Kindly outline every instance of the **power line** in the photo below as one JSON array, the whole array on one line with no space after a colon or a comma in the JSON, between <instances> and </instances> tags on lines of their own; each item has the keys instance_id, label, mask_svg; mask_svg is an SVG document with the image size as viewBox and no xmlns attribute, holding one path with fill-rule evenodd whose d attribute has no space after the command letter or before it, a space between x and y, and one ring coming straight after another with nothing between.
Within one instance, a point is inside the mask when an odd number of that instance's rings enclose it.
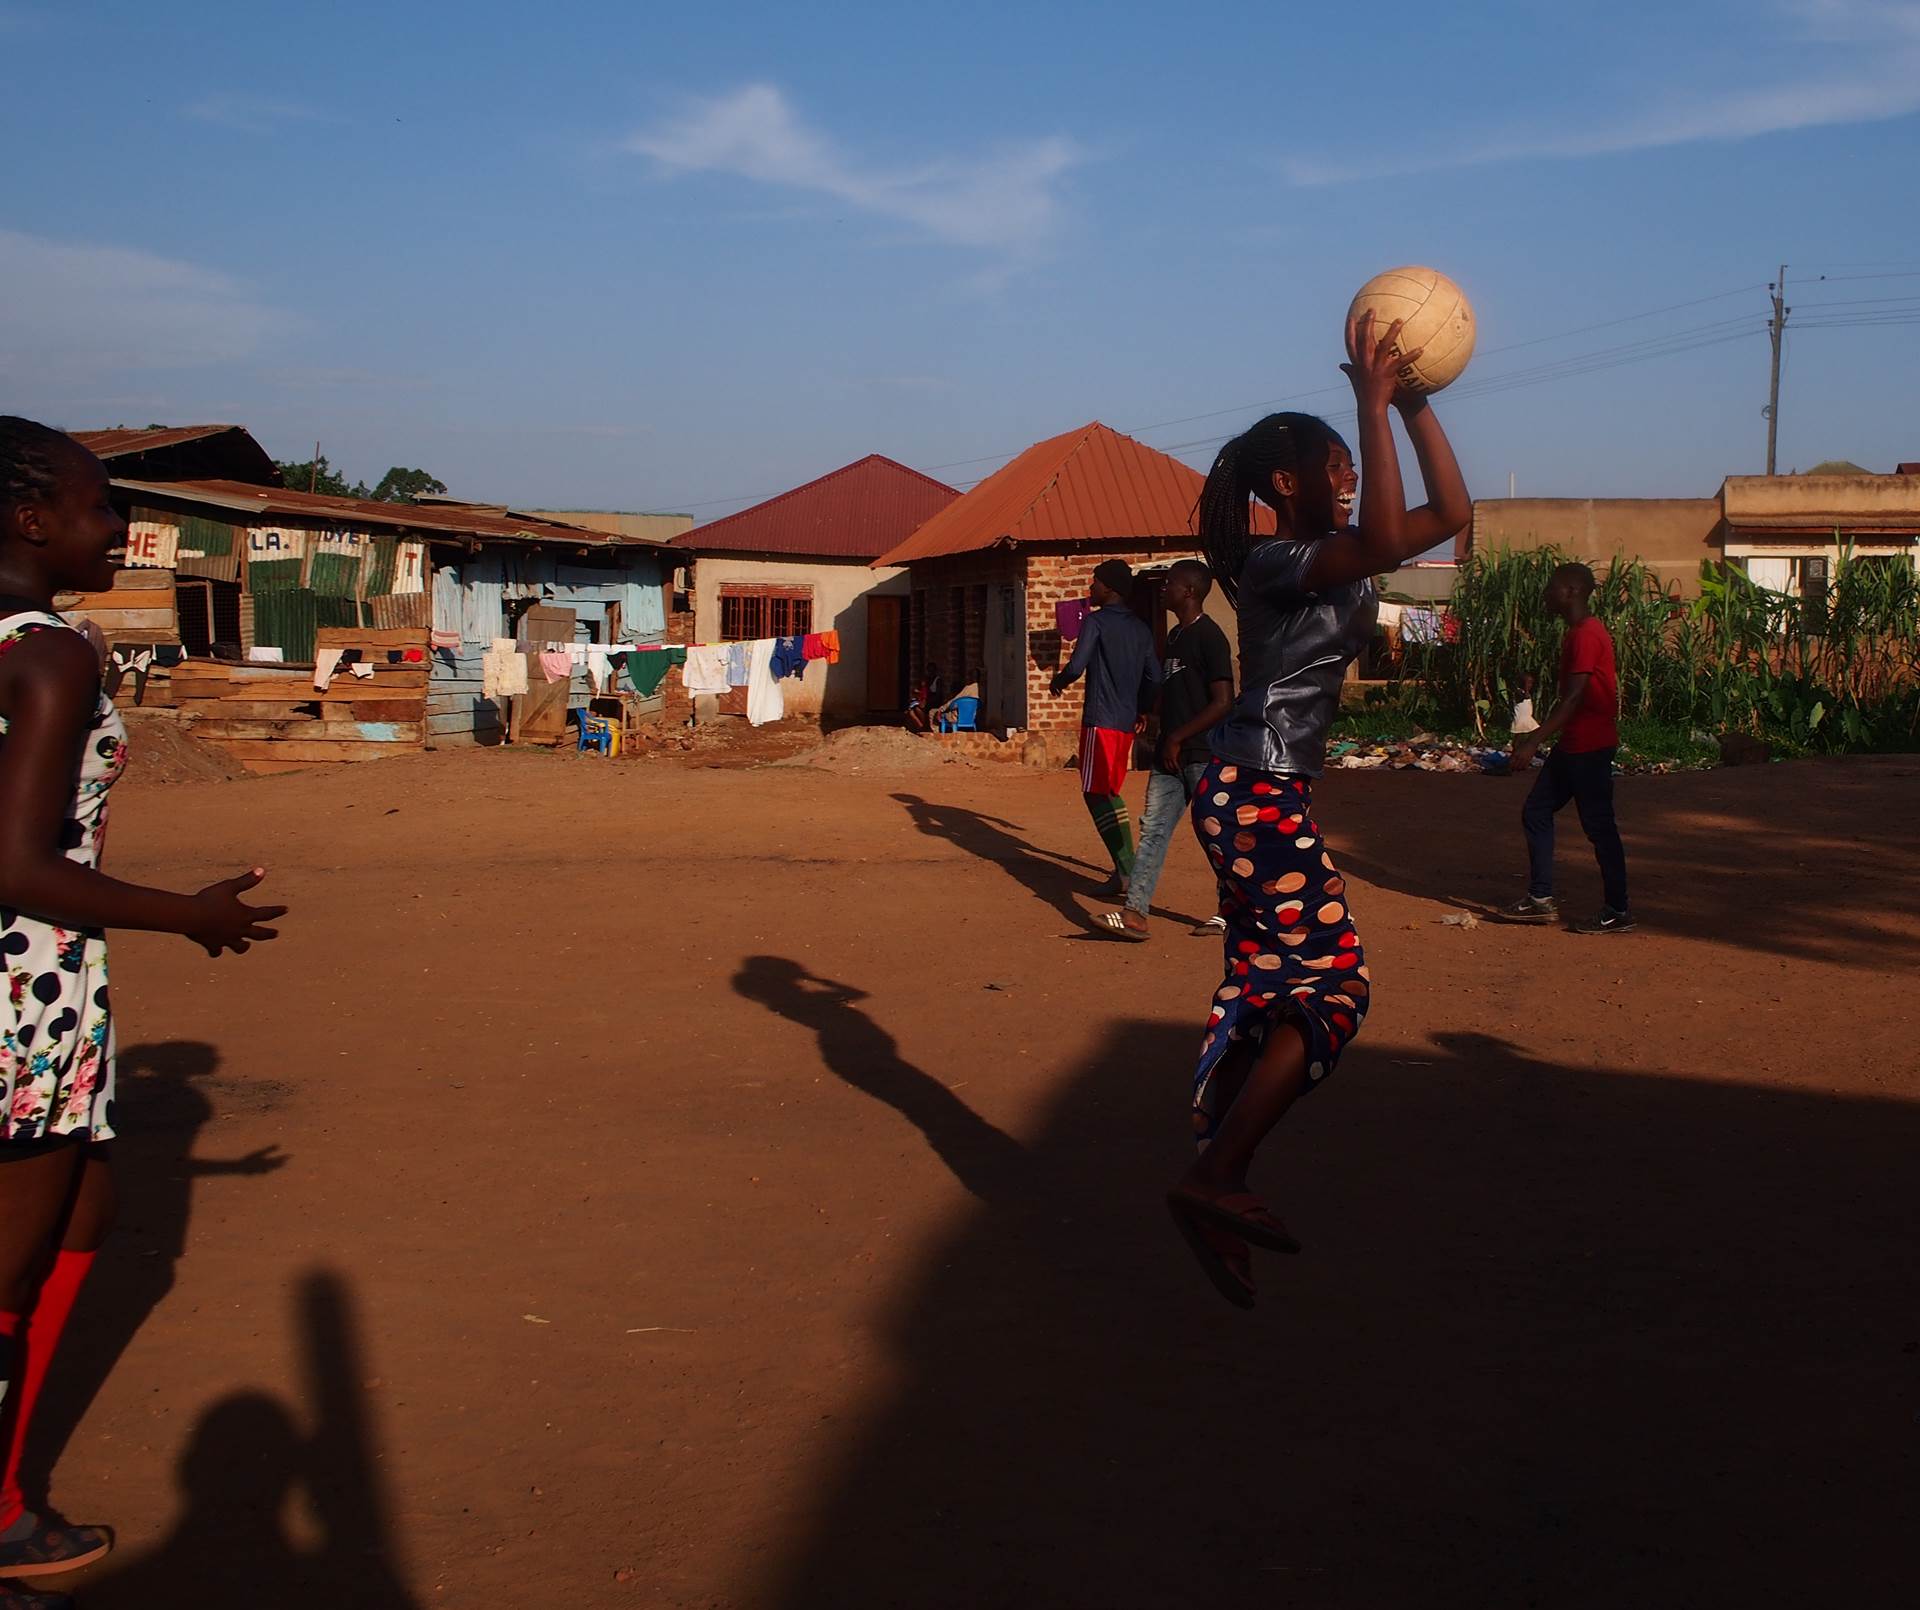
<instances>
[{"instance_id":1,"label":"power line","mask_svg":"<svg viewBox=\"0 0 1920 1610\"><path fill-rule=\"evenodd\" d=\"M1449 389L1449 402L1459 402L1701 349L1745 337L1767 327L1749 313L1462 383ZM1483 359L1724 300L1770 286L1754 283L1481 351ZM1213 418L1247 414L1346 391L1342 383L1275 398L1132 427L1126 433L1137 436ZM772 492L693 501L667 499L663 505L689 510L756 502L779 494ZM1024 448L920 467L924 473L1009 460ZM1898 305L1920 299L1896 297L1805 304L1810 307L1897 304L1887 311L1900 312ZM1232 433L1159 447L1170 454L1220 446ZM1889 278L1920 278L1918 270L1908 273L1819 276L1826 283ZM1808 328L1850 327L1825 316L1805 321ZM965 491L991 477L986 475L951 483ZM1900 317L1871 319L1874 323L1894 324L1912 321ZM1332 418L1351 418L1353 410L1343 410Z\"/></svg>"}]
</instances>

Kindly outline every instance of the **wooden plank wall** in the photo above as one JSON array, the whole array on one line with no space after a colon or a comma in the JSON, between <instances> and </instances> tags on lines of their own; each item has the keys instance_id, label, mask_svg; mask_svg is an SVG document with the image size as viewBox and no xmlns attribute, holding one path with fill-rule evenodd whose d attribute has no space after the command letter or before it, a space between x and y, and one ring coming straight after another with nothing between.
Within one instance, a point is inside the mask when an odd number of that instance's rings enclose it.
<instances>
[{"instance_id":1,"label":"wooden plank wall","mask_svg":"<svg viewBox=\"0 0 1920 1610\"><path fill-rule=\"evenodd\" d=\"M437 747L492 746L505 741L505 700L483 697L482 662L487 645L464 644L458 649L433 650L430 656L431 670L426 710L427 741Z\"/></svg>"},{"instance_id":2,"label":"wooden plank wall","mask_svg":"<svg viewBox=\"0 0 1920 1610\"><path fill-rule=\"evenodd\" d=\"M109 645L179 645L175 573L163 568L127 568L118 572L111 590L98 593L62 593L54 599L56 610L70 618L91 620L101 629ZM155 665L145 677L141 708L165 708L171 706L170 669ZM116 691L115 704L123 708L133 707L138 682L129 674Z\"/></svg>"},{"instance_id":3,"label":"wooden plank wall","mask_svg":"<svg viewBox=\"0 0 1920 1610\"><path fill-rule=\"evenodd\" d=\"M389 649L425 648L424 633L414 627L395 630L324 628L318 637L317 647L359 648L374 666L374 676L362 680L341 667L324 693L313 688L311 670L196 660L175 669L174 700L194 735L217 744L250 772L277 772L319 765L380 759L419 752L425 745L428 668L425 662L389 664L384 657Z\"/></svg>"}]
</instances>

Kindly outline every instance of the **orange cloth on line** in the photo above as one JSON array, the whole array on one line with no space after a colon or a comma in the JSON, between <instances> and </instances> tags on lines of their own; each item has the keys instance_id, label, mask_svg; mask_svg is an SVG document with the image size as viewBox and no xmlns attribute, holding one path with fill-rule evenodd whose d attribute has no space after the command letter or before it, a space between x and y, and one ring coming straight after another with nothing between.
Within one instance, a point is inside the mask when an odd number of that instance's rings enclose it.
<instances>
[{"instance_id":1,"label":"orange cloth on line","mask_svg":"<svg viewBox=\"0 0 1920 1610\"><path fill-rule=\"evenodd\" d=\"M836 629L819 634L828 664L838 663L841 656L840 637Z\"/></svg>"}]
</instances>

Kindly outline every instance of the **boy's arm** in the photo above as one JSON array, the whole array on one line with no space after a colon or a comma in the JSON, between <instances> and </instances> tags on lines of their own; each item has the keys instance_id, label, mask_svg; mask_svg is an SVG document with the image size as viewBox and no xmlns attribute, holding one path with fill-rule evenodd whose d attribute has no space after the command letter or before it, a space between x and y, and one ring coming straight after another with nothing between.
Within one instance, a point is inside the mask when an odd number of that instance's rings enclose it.
<instances>
[{"instance_id":1,"label":"boy's arm","mask_svg":"<svg viewBox=\"0 0 1920 1610\"><path fill-rule=\"evenodd\" d=\"M1512 765L1517 770L1530 764L1535 753L1543 744L1563 730L1578 710L1591 677L1588 671L1573 672L1566 678L1564 690L1553 710L1534 732L1522 736L1515 741L1512 752Z\"/></svg>"},{"instance_id":2,"label":"boy's arm","mask_svg":"<svg viewBox=\"0 0 1920 1610\"><path fill-rule=\"evenodd\" d=\"M1085 672L1092 656L1094 642L1098 634L1098 614L1090 614L1083 623L1073 654L1066 665L1056 672L1050 683L1051 693L1057 697L1063 689L1079 679Z\"/></svg>"}]
</instances>

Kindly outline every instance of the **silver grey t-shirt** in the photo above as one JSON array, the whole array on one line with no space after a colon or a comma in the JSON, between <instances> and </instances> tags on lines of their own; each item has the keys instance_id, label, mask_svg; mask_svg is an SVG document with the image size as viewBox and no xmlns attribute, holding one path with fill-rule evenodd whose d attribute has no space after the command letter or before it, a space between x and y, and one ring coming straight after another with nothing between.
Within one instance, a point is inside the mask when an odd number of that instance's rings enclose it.
<instances>
[{"instance_id":1,"label":"silver grey t-shirt","mask_svg":"<svg viewBox=\"0 0 1920 1610\"><path fill-rule=\"evenodd\" d=\"M1372 578L1316 592L1306 591L1303 580L1320 550L1329 542L1354 539L1338 536L1307 540L1271 539L1252 549L1240 576L1237 609L1243 693L1229 714L1213 731L1208 742L1215 756L1260 770L1311 778L1323 773L1328 730L1335 716L1347 667L1367 646L1377 625L1378 594Z\"/></svg>"}]
</instances>

